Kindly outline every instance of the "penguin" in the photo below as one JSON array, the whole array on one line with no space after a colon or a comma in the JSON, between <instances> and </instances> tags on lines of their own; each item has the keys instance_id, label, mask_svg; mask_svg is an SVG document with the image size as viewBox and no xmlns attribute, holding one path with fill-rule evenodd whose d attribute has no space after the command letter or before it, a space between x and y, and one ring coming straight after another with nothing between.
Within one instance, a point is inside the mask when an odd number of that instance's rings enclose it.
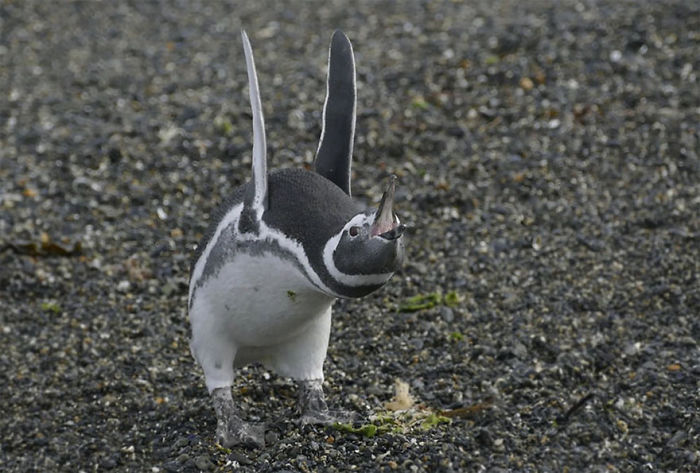
<instances>
[{"instance_id":1,"label":"penguin","mask_svg":"<svg viewBox=\"0 0 700 473\"><path fill-rule=\"evenodd\" d=\"M247 70L253 125L252 178L234 191L213 214L210 224L196 250L191 268L188 302L192 354L202 369L217 419L216 440L225 447L235 446L264 447L264 427L244 421L237 414L231 392L235 368L257 361L279 375L295 379L299 387L298 407L301 424L329 424L342 419L345 413L329 409L322 390L323 366L329 342L332 305L337 298L359 298L381 288L401 266L404 256L403 235L405 228L393 210L396 178L391 176L377 209L364 207L351 197L351 168L356 115L355 63L352 44L341 30L333 34L330 46L326 96L322 118L322 129L313 169L283 169L267 172L265 128L254 58L247 33L241 32Z\"/></svg>"}]
</instances>

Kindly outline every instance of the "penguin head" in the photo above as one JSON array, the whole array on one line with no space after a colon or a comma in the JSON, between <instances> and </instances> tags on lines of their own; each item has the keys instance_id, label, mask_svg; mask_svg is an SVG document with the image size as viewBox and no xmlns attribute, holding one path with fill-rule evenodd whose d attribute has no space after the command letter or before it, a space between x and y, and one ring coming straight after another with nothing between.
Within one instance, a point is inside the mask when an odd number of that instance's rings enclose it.
<instances>
[{"instance_id":1,"label":"penguin head","mask_svg":"<svg viewBox=\"0 0 700 473\"><path fill-rule=\"evenodd\" d=\"M403 234L406 228L393 211L396 178L393 175L377 209L366 210L353 216L331 240L326 248L326 263L333 268L332 274L341 282L352 281L356 284L366 284L367 286L382 285L400 268L404 257ZM327 261L330 255L331 261Z\"/></svg>"}]
</instances>

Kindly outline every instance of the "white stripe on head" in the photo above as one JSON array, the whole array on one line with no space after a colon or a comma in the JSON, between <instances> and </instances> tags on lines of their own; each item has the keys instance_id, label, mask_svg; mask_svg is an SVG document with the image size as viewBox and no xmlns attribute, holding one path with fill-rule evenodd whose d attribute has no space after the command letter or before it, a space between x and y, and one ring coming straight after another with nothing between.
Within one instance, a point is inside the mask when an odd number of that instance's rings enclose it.
<instances>
[{"instance_id":1,"label":"white stripe on head","mask_svg":"<svg viewBox=\"0 0 700 473\"><path fill-rule=\"evenodd\" d=\"M249 93L252 111L253 133L253 154L252 159L253 177L255 188L253 207L259 220L267 207L267 174L266 151L266 141L263 115L256 70L251 45L245 30L241 31L249 83Z\"/></svg>"},{"instance_id":2,"label":"white stripe on head","mask_svg":"<svg viewBox=\"0 0 700 473\"><path fill-rule=\"evenodd\" d=\"M345 231L352 226L361 226L364 224L373 222L374 214L368 216L362 213L352 218L344 227L341 231L332 237L326 244L323 251L323 262L330 275L339 283L348 286L354 287L376 285L381 285L385 283L392 277L393 273L385 273L362 275L346 274L339 270L335 264L333 254L337 246Z\"/></svg>"}]
</instances>

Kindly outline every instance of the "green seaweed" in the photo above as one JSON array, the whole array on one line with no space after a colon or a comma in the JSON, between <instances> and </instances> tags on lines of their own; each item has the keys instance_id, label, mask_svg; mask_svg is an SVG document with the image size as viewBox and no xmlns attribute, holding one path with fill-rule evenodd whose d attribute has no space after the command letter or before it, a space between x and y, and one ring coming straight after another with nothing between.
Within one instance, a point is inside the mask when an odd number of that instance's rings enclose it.
<instances>
[{"instance_id":1,"label":"green seaweed","mask_svg":"<svg viewBox=\"0 0 700 473\"><path fill-rule=\"evenodd\" d=\"M434 307L440 303L442 299L441 293L430 293L428 294L420 294L409 298L399 305L398 310L400 312L414 312Z\"/></svg>"},{"instance_id":2,"label":"green seaweed","mask_svg":"<svg viewBox=\"0 0 700 473\"><path fill-rule=\"evenodd\" d=\"M216 128L222 135L229 136L233 134L234 127L230 120L226 117L219 116L214 119L214 124Z\"/></svg>"},{"instance_id":3,"label":"green seaweed","mask_svg":"<svg viewBox=\"0 0 700 473\"><path fill-rule=\"evenodd\" d=\"M458 306L461 301L461 297L459 295L456 291L450 291L445 294L444 299L444 305L451 308Z\"/></svg>"},{"instance_id":4,"label":"green seaweed","mask_svg":"<svg viewBox=\"0 0 700 473\"><path fill-rule=\"evenodd\" d=\"M218 442L214 444L215 449L227 455L232 453L232 451L230 448L224 447L220 444Z\"/></svg>"},{"instance_id":5,"label":"green seaweed","mask_svg":"<svg viewBox=\"0 0 700 473\"><path fill-rule=\"evenodd\" d=\"M377 426L373 424L364 424L366 425L362 425L359 429L359 433L368 438L371 438L375 436L377 432Z\"/></svg>"},{"instance_id":6,"label":"green seaweed","mask_svg":"<svg viewBox=\"0 0 700 473\"><path fill-rule=\"evenodd\" d=\"M424 110L428 108L429 104L426 102L424 98L420 97L415 97L411 103L411 106L415 108Z\"/></svg>"},{"instance_id":7,"label":"green seaweed","mask_svg":"<svg viewBox=\"0 0 700 473\"><path fill-rule=\"evenodd\" d=\"M41 308L43 311L52 312L56 314L60 313L61 312L61 308L57 303L51 302L45 302L41 304Z\"/></svg>"},{"instance_id":8,"label":"green seaweed","mask_svg":"<svg viewBox=\"0 0 700 473\"><path fill-rule=\"evenodd\" d=\"M296 297L297 295L295 291L291 290L287 290L287 295L292 302L294 302L296 301Z\"/></svg>"},{"instance_id":9,"label":"green seaweed","mask_svg":"<svg viewBox=\"0 0 700 473\"><path fill-rule=\"evenodd\" d=\"M455 291L449 291L444 295L439 292L424 294L419 294L408 298L398 305L397 311L401 312L414 312L432 308L438 305L443 305L452 308L459 306L463 299L462 296Z\"/></svg>"},{"instance_id":10,"label":"green seaweed","mask_svg":"<svg viewBox=\"0 0 700 473\"><path fill-rule=\"evenodd\" d=\"M355 427L350 424L344 423L336 423L332 426L337 430L349 433L359 434L368 438L372 438L376 435L378 430L378 426L372 423L368 424L364 424L358 427Z\"/></svg>"},{"instance_id":11,"label":"green seaweed","mask_svg":"<svg viewBox=\"0 0 700 473\"><path fill-rule=\"evenodd\" d=\"M456 332L451 332L449 336L449 339L454 342L462 341L464 339L464 335L459 332L458 332L454 331Z\"/></svg>"},{"instance_id":12,"label":"green seaweed","mask_svg":"<svg viewBox=\"0 0 700 473\"><path fill-rule=\"evenodd\" d=\"M332 427L338 431L360 435L369 438L387 433L395 433L406 434L416 429L420 429L424 431L435 428L444 423L451 423L451 419L436 412L430 409L414 411L391 412L387 411L375 415L370 418L370 422L356 427L351 424L345 423L335 423Z\"/></svg>"},{"instance_id":13,"label":"green seaweed","mask_svg":"<svg viewBox=\"0 0 700 473\"><path fill-rule=\"evenodd\" d=\"M437 426L442 423L451 423L451 419L447 417L431 412L423 421L420 426L422 430L429 430Z\"/></svg>"},{"instance_id":14,"label":"green seaweed","mask_svg":"<svg viewBox=\"0 0 700 473\"><path fill-rule=\"evenodd\" d=\"M494 55L489 55L485 57L484 61L486 65L494 65L500 62L500 58L498 56Z\"/></svg>"}]
</instances>

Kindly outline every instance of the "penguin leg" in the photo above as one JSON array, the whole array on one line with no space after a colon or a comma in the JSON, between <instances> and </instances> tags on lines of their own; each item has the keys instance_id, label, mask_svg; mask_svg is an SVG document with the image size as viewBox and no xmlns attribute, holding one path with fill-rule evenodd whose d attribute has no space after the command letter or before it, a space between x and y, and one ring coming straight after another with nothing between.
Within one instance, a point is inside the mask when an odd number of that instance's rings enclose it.
<instances>
[{"instance_id":1,"label":"penguin leg","mask_svg":"<svg viewBox=\"0 0 700 473\"><path fill-rule=\"evenodd\" d=\"M276 347L274 355L268 358L266 364L280 375L289 377L297 381L299 390L298 409L300 416L299 422L303 425L309 424L328 425L338 422L345 422L352 421L354 414L345 411L328 409L322 386L324 377L323 372L323 364L325 360L328 346L331 324L331 304L322 315L313 320L295 337Z\"/></svg>"},{"instance_id":2,"label":"penguin leg","mask_svg":"<svg viewBox=\"0 0 700 473\"><path fill-rule=\"evenodd\" d=\"M194 307L190 314L192 330L192 338L190 346L193 355L204 371L207 388L211 396L217 420L216 439L221 445L227 448L236 445L251 447L264 447L264 427L244 422L236 413L231 392L234 376L234 362L238 349L232 343L224 326L215 319L210 317L206 307Z\"/></svg>"},{"instance_id":3,"label":"penguin leg","mask_svg":"<svg viewBox=\"0 0 700 473\"><path fill-rule=\"evenodd\" d=\"M277 374L297 380L319 379L323 382L323 364L325 360L329 339L331 323L331 306L329 302L328 307L318 316L307 322L304 326L299 328L296 334L270 349L264 360L265 365L274 370Z\"/></svg>"}]
</instances>

